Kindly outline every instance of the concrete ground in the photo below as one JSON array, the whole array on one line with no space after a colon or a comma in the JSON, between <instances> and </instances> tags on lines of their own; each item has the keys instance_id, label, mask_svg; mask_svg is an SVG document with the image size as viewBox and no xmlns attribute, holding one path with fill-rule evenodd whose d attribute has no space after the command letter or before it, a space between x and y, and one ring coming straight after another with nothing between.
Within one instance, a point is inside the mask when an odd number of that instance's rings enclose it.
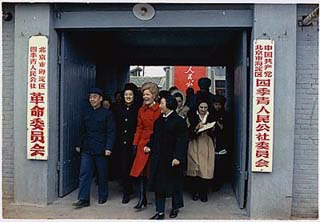
<instances>
[{"instance_id":1,"label":"concrete ground","mask_svg":"<svg viewBox=\"0 0 320 222\"><path fill-rule=\"evenodd\" d=\"M80 209L74 209L71 204L77 200L78 189L63 198L60 198L51 204L46 206L36 206L18 205L13 203L3 202L3 218L6 219L148 219L155 213L154 197L154 193L148 193L148 204L146 208L138 212L133 208L137 201L136 197L132 198L130 202L125 205L121 203L122 195L116 182L109 182L109 198L106 204L100 206L97 202L97 189L96 185L92 185L91 200L91 205L88 207ZM220 191L209 194L209 201L205 203L198 201L192 201L189 192L184 192L184 201L185 207L181 209L177 219L210 219L214 220L219 219L240 219L244 220L249 219L246 214L246 211L239 209L238 204L230 184L226 184ZM168 215L171 209L171 199L168 198L166 204L166 219L170 219Z\"/></svg>"}]
</instances>

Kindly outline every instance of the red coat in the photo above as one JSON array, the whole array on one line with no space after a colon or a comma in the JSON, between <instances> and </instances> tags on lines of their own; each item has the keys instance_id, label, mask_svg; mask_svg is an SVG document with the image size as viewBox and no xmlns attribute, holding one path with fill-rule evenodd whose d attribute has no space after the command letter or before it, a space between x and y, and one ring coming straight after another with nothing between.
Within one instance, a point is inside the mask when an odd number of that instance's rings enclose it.
<instances>
[{"instance_id":1,"label":"red coat","mask_svg":"<svg viewBox=\"0 0 320 222\"><path fill-rule=\"evenodd\" d=\"M144 105L139 109L138 116L138 121L136 131L134 138L133 145L137 145L137 153L133 164L131 169L130 176L137 177L140 175L147 163L148 162L149 154L144 153L144 147L148 142L152 133L153 133L153 125L155 121L160 115L160 111L159 104L157 103L150 107L148 105Z\"/></svg>"}]
</instances>

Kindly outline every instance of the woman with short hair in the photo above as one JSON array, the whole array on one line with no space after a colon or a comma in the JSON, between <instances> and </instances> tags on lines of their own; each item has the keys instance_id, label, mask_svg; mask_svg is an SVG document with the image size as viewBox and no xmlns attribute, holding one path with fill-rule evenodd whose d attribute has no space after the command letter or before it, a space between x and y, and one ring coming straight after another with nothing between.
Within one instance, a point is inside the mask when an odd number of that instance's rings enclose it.
<instances>
[{"instance_id":1,"label":"woman with short hair","mask_svg":"<svg viewBox=\"0 0 320 222\"><path fill-rule=\"evenodd\" d=\"M155 192L156 210L156 214L149 219L164 219L165 205L165 201L166 197L172 197L172 209L170 214L170 218L174 218L178 216L179 208L184 207L182 190L183 186L183 172L188 144L187 126L185 120L176 113L175 111L177 107L177 102L174 96L169 95L161 99L160 104L160 108L162 115L156 121L154 125L154 131L148 144L143 148L146 153L151 153L151 165L149 183L151 190Z\"/></svg>"}]
</instances>

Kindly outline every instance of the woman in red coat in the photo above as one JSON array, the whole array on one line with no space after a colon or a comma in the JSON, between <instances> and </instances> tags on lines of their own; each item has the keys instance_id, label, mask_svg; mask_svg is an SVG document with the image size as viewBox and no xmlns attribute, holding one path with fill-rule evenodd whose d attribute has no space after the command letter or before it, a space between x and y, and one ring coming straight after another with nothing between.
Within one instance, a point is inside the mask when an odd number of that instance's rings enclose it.
<instances>
[{"instance_id":1,"label":"woman in red coat","mask_svg":"<svg viewBox=\"0 0 320 222\"><path fill-rule=\"evenodd\" d=\"M139 179L139 200L136 206L133 207L136 209L141 209L142 206L146 207L147 203L146 193L147 177L149 173L149 169L150 165L148 160L150 155L144 152L144 147L148 142L153 131L153 125L155 121L160 115L160 111L159 104L155 102L158 96L159 90L157 85L148 81L147 83L143 84L141 90L143 94L143 106L139 109L138 116L138 121L133 143L133 149L136 150L136 154L133 165L131 169L130 175Z\"/></svg>"}]
</instances>

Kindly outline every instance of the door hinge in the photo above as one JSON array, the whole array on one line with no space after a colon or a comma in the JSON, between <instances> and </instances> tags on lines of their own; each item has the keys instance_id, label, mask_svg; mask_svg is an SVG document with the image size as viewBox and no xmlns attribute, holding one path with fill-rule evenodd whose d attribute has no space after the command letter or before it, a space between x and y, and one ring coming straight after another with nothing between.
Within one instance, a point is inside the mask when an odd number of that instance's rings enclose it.
<instances>
[{"instance_id":1,"label":"door hinge","mask_svg":"<svg viewBox=\"0 0 320 222\"><path fill-rule=\"evenodd\" d=\"M245 180L248 180L248 171L245 171Z\"/></svg>"},{"instance_id":2,"label":"door hinge","mask_svg":"<svg viewBox=\"0 0 320 222\"><path fill-rule=\"evenodd\" d=\"M61 55L58 55L58 64L61 64Z\"/></svg>"},{"instance_id":3,"label":"door hinge","mask_svg":"<svg viewBox=\"0 0 320 222\"><path fill-rule=\"evenodd\" d=\"M248 68L250 65L250 58L248 56L246 59L246 64Z\"/></svg>"},{"instance_id":4,"label":"door hinge","mask_svg":"<svg viewBox=\"0 0 320 222\"><path fill-rule=\"evenodd\" d=\"M57 171L60 171L60 167L61 165L59 161L57 163Z\"/></svg>"}]
</instances>

